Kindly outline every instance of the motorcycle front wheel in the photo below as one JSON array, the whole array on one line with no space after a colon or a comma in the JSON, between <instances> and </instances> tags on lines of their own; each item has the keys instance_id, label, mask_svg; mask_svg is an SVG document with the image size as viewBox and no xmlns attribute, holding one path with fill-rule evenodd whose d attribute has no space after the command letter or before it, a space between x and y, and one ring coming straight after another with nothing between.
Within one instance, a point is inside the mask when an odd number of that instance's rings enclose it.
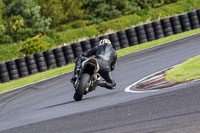
<instances>
[{"instance_id":1,"label":"motorcycle front wheel","mask_svg":"<svg viewBox=\"0 0 200 133\"><path fill-rule=\"evenodd\" d=\"M84 92L90 79L90 75L87 73L83 73L80 79L78 87L76 89L74 96L74 100L78 101L82 100L82 98L84 94Z\"/></svg>"}]
</instances>

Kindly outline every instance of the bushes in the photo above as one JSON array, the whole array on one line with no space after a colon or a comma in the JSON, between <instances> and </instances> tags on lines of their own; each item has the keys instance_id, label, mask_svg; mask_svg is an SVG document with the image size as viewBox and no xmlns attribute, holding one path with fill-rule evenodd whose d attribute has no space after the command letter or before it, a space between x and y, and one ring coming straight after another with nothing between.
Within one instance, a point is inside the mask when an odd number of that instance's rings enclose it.
<instances>
[{"instance_id":1,"label":"bushes","mask_svg":"<svg viewBox=\"0 0 200 133\"><path fill-rule=\"evenodd\" d=\"M94 36L100 35L100 33L97 29L96 25L92 25L92 26L83 27L83 28L72 29L62 32L57 33L61 36L62 42L63 43L70 43L76 41L77 41L84 38L87 39L85 38L90 38Z\"/></svg>"},{"instance_id":2,"label":"bushes","mask_svg":"<svg viewBox=\"0 0 200 133\"><path fill-rule=\"evenodd\" d=\"M117 18L123 15L127 15L132 13L138 10L138 5L135 4L135 2L133 2L130 0L111 0L113 1L105 0L84 0L83 3L83 7L82 7L85 11L85 19L89 21L89 24L97 24L103 21L107 21L111 19Z\"/></svg>"},{"instance_id":3,"label":"bushes","mask_svg":"<svg viewBox=\"0 0 200 133\"><path fill-rule=\"evenodd\" d=\"M79 20L72 23L72 28L76 28L85 27L88 23L88 21L86 20Z\"/></svg>"},{"instance_id":4,"label":"bushes","mask_svg":"<svg viewBox=\"0 0 200 133\"><path fill-rule=\"evenodd\" d=\"M12 43L13 42L12 38L8 35L2 35L4 36L0 36L0 44L5 44Z\"/></svg>"},{"instance_id":5,"label":"bushes","mask_svg":"<svg viewBox=\"0 0 200 133\"><path fill-rule=\"evenodd\" d=\"M79 20L71 22L70 22L66 24L59 25L53 29L57 31L57 32L61 32L66 30L67 29L74 29L78 28L85 27L87 26L88 22L87 20Z\"/></svg>"},{"instance_id":6,"label":"bushes","mask_svg":"<svg viewBox=\"0 0 200 133\"><path fill-rule=\"evenodd\" d=\"M44 41L42 40L46 37L44 36L38 35L32 38L30 38L25 41L21 44L21 48L22 46L21 51L23 52L27 55L31 55L32 54L41 52L47 50L51 49L51 44Z\"/></svg>"},{"instance_id":7,"label":"bushes","mask_svg":"<svg viewBox=\"0 0 200 133\"><path fill-rule=\"evenodd\" d=\"M44 42L45 41L49 43L53 45L51 46L56 46L60 45L63 41L63 40L59 34L55 31L54 30L50 30L47 34L48 35L44 38Z\"/></svg>"},{"instance_id":8,"label":"bushes","mask_svg":"<svg viewBox=\"0 0 200 133\"><path fill-rule=\"evenodd\" d=\"M176 2L179 0L136 0L135 2L138 4L141 9L154 8L159 7L165 4L174 3L172 2Z\"/></svg>"},{"instance_id":9,"label":"bushes","mask_svg":"<svg viewBox=\"0 0 200 133\"><path fill-rule=\"evenodd\" d=\"M0 44L8 43L12 43L12 39L9 35L5 35L6 31L6 29L4 25L2 24L0 24Z\"/></svg>"},{"instance_id":10,"label":"bushes","mask_svg":"<svg viewBox=\"0 0 200 133\"><path fill-rule=\"evenodd\" d=\"M4 4L2 0L0 0L0 24L3 23L3 14L5 5Z\"/></svg>"}]
</instances>

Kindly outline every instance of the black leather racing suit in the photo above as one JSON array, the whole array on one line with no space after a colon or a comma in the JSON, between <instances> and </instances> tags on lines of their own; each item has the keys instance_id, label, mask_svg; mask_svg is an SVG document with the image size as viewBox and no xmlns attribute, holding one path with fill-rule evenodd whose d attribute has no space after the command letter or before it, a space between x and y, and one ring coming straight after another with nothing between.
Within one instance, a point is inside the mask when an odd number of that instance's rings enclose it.
<instances>
[{"instance_id":1,"label":"black leather racing suit","mask_svg":"<svg viewBox=\"0 0 200 133\"><path fill-rule=\"evenodd\" d=\"M82 54L83 57L77 58L75 62L75 68L74 75L81 67L82 62L84 59L84 57L89 57L94 56L97 60L99 64L100 68L99 73L101 76L101 77L105 79L105 80L99 82L98 85L102 87L107 87L105 88L111 89L115 88L116 84L114 80L112 79L111 72L112 71L115 69L115 64L117 59L117 55L115 50L113 48L111 44L102 44L104 45L100 45L93 48L89 51Z\"/></svg>"}]
</instances>

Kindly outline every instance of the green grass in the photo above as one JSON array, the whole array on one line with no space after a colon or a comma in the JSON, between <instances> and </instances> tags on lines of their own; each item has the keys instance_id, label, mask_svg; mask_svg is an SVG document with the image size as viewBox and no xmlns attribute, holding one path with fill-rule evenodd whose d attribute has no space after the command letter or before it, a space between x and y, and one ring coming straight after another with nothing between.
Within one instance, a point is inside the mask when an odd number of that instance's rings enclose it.
<instances>
[{"instance_id":1,"label":"green grass","mask_svg":"<svg viewBox=\"0 0 200 133\"><path fill-rule=\"evenodd\" d=\"M18 44L1 44L0 47L0 62L7 61L8 60L15 59L15 58L24 56L24 54L18 50L20 48L16 45Z\"/></svg>"},{"instance_id":2,"label":"green grass","mask_svg":"<svg viewBox=\"0 0 200 133\"><path fill-rule=\"evenodd\" d=\"M173 3L164 5L158 8L154 8L144 9L137 12L133 14L124 16L114 19L107 21L99 23L101 24L92 25L75 29L68 29L62 32L58 33L61 37L61 41L62 40L67 43L76 41L80 38L90 38L94 36L99 36L109 32L110 31L114 32L125 29L126 28L142 24L151 22L152 21L164 18L171 16L174 16L182 13L187 12L194 10L199 9L200 5L200 0L180 0L180 1Z\"/></svg>"},{"instance_id":3,"label":"green grass","mask_svg":"<svg viewBox=\"0 0 200 133\"><path fill-rule=\"evenodd\" d=\"M69 65L54 69L44 72L35 74L27 77L23 78L17 80L2 84L0 84L0 93L8 91L18 87L26 85L37 81L45 79L58 75L62 74L66 72L72 71L74 68L74 64L69 64Z\"/></svg>"},{"instance_id":4,"label":"green grass","mask_svg":"<svg viewBox=\"0 0 200 133\"><path fill-rule=\"evenodd\" d=\"M117 55L120 56L132 53L138 51L152 47L168 42L178 39L182 38L195 34L200 33L200 29L198 29L190 31L175 35L167 37L160 39L150 42L144 43L140 45L137 45L125 48L116 52L119 54Z\"/></svg>"},{"instance_id":5,"label":"green grass","mask_svg":"<svg viewBox=\"0 0 200 133\"><path fill-rule=\"evenodd\" d=\"M22 78L17 80L2 84L0 84L0 93L5 92L9 90L11 90L18 87L32 83L37 81L51 77L65 73L73 70L74 68L74 64L72 64L59 68L54 69L41 73L40 73L26 77L27 78ZM128 47L124 49L119 50L117 51L118 57L121 56L128 54L145 49L159 45L165 43L178 39L189 36L195 34L200 33L200 29L195 29L197 30L194 30L179 34L171 36L157 40L134 46Z\"/></svg>"},{"instance_id":6,"label":"green grass","mask_svg":"<svg viewBox=\"0 0 200 133\"><path fill-rule=\"evenodd\" d=\"M193 80L198 79L200 78L200 56L196 56L196 57L189 59L185 62L166 72L165 75L165 79L168 81L180 82L189 81Z\"/></svg>"}]
</instances>

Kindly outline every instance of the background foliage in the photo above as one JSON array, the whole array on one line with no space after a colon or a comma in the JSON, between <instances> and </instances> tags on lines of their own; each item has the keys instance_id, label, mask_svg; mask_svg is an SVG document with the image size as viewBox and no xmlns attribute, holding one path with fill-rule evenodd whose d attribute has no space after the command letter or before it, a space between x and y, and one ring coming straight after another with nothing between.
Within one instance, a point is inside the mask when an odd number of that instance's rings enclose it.
<instances>
[{"instance_id":1,"label":"background foliage","mask_svg":"<svg viewBox=\"0 0 200 133\"><path fill-rule=\"evenodd\" d=\"M163 5L178 1L179 0L117 0L58 0L0 0L0 19L1 31L5 29L0 36L1 36L0 43L8 43L21 41L25 40L30 37L32 37L38 34L45 34L51 29L55 29L58 31L63 31L67 29L70 29L84 27L93 24L98 24L102 22L121 17L122 16L132 14L144 9L159 7Z\"/></svg>"},{"instance_id":2,"label":"background foliage","mask_svg":"<svg viewBox=\"0 0 200 133\"><path fill-rule=\"evenodd\" d=\"M200 7L200 0L0 0L0 62L2 62L14 58L23 56L29 53L24 50L20 51L18 47L29 39L30 40L34 38L39 34L46 37L39 41L45 46L46 43L50 44L51 48L59 46L65 43L70 43L105 34L109 33L130 27L136 25L149 22L158 19L197 9ZM13 56L10 51L10 55L5 54L6 52L6 47L10 48L9 50L13 52ZM31 53L37 52L32 49ZM30 50L32 48L27 46ZM35 44L39 45L38 43Z\"/></svg>"},{"instance_id":3,"label":"background foliage","mask_svg":"<svg viewBox=\"0 0 200 133\"><path fill-rule=\"evenodd\" d=\"M30 55L36 53L41 53L39 52L45 51L51 49L51 44L47 42L46 42L42 40L46 37L45 36L37 35L37 36L32 37L34 38L28 38L26 41L22 42L20 51L24 52L26 55Z\"/></svg>"}]
</instances>

